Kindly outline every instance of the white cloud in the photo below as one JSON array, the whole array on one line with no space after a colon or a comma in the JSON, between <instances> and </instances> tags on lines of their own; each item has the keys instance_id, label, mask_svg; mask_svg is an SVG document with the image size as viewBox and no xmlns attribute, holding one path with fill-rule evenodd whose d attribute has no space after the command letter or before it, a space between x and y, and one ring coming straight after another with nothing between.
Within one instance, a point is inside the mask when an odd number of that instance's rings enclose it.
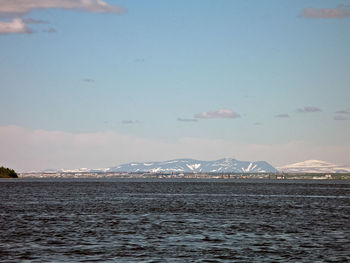
<instances>
[{"instance_id":1,"label":"white cloud","mask_svg":"<svg viewBox=\"0 0 350 263\"><path fill-rule=\"evenodd\" d=\"M195 118L209 119L228 118L240 118L240 115L237 113L229 109L220 109L216 111L203 112L198 114L195 114Z\"/></svg>"},{"instance_id":2,"label":"white cloud","mask_svg":"<svg viewBox=\"0 0 350 263\"><path fill-rule=\"evenodd\" d=\"M158 161L180 158L192 158L204 160L213 160L225 157L232 157L242 160L265 160L276 166L311 159L317 159L350 165L350 147L349 143L333 146L318 144L313 144L301 141L294 141L283 144L253 144L234 141L192 138L181 138L174 142L165 142L161 140L152 140L129 135L125 135L110 131L91 133L72 133L60 131L32 130L16 126L0 126L0 165L8 166L19 171L25 171L52 168L79 168L83 167L92 168L107 167L123 163L137 161Z\"/></svg>"},{"instance_id":3,"label":"white cloud","mask_svg":"<svg viewBox=\"0 0 350 263\"><path fill-rule=\"evenodd\" d=\"M126 9L120 6L112 5L109 4L103 0L0 0L0 14L25 14L35 9L43 9L54 8L75 10L79 10L87 12L102 13L116 13L118 14L126 12Z\"/></svg>"},{"instance_id":4,"label":"white cloud","mask_svg":"<svg viewBox=\"0 0 350 263\"><path fill-rule=\"evenodd\" d=\"M16 18L9 22L0 22L0 34L28 34L32 33L32 30L24 23L22 19L18 18Z\"/></svg>"},{"instance_id":5,"label":"white cloud","mask_svg":"<svg viewBox=\"0 0 350 263\"><path fill-rule=\"evenodd\" d=\"M7 17L15 17L11 22L0 22L0 34L26 34L34 32L28 27L28 24L47 24L47 21L28 18L22 20L21 17L33 10L55 8L67 10L75 10L94 13L108 13L121 14L126 12L126 9L120 6L109 4L103 0L0 0L0 15ZM57 32L53 27L44 32L53 33Z\"/></svg>"}]
</instances>

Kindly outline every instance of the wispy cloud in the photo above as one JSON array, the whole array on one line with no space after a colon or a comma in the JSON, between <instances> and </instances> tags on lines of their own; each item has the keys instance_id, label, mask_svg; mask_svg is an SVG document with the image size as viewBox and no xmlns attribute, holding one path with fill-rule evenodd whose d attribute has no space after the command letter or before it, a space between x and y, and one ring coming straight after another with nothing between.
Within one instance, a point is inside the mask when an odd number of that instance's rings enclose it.
<instances>
[{"instance_id":1,"label":"wispy cloud","mask_svg":"<svg viewBox=\"0 0 350 263\"><path fill-rule=\"evenodd\" d=\"M125 124L137 124L140 122L136 120L122 120L122 122L120 123Z\"/></svg>"},{"instance_id":2,"label":"wispy cloud","mask_svg":"<svg viewBox=\"0 0 350 263\"><path fill-rule=\"evenodd\" d=\"M258 126L263 124L260 122L256 122L255 121L254 125Z\"/></svg>"},{"instance_id":3,"label":"wispy cloud","mask_svg":"<svg viewBox=\"0 0 350 263\"><path fill-rule=\"evenodd\" d=\"M297 109L298 112L301 113L308 113L321 112L322 110L320 108L311 106L307 106L302 108Z\"/></svg>"},{"instance_id":4,"label":"wispy cloud","mask_svg":"<svg viewBox=\"0 0 350 263\"><path fill-rule=\"evenodd\" d=\"M350 114L350 111L344 110L339 110L334 113L336 114Z\"/></svg>"},{"instance_id":5,"label":"wispy cloud","mask_svg":"<svg viewBox=\"0 0 350 263\"><path fill-rule=\"evenodd\" d=\"M13 14L22 15L28 13L33 10L38 9L43 9L56 8L68 10L78 10L87 12L100 13L112 13L121 14L126 12L126 9L120 6L114 5L109 4L103 0L0 0L0 14Z\"/></svg>"},{"instance_id":6,"label":"wispy cloud","mask_svg":"<svg viewBox=\"0 0 350 263\"><path fill-rule=\"evenodd\" d=\"M289 118L290 117L289 114L279 114L275 115L275 118Z\"/></svg>"},{"instance_id":7,"label":"wispy cloud","mask_svg":"<svg viewBox=\"0 0 350 263\"><path fill-rule=\"evenodd\" d=\"M197 119L185 118L177 118L178 121L185 122L197 122L198 120Z\"/></svg>"},{"instance_id":8,"label":"wispy cloud","mask_svg":"<svg viewBox=\"0 0 350 263\"><path fill-rule=\"evenodd\" d=\"M44 20L39 20L31 18L26 18L22 20L24 21L23 22L27 24L50 24L48 21Z\"/></svg>"},{"instance_id":9,"label":"wispy cloud","mask_svg":"<svg viewBox=\"0 0 350 263\"><path fill-rule=\"evenodd\" d=\"M50 28L42 30L42 32L46 33L53 34L57 32L55 28L51 27ZM88 82L90 81L85 81L87 82ZM82 80L84 81L86 80Z\"/></svg>"},{"instance_id":10,"label":"wispy cloud","mask_svg":"<svg viewBox=\"0 0 350 263\"><path fill-rule=\"evenodd\" d=\"M16 18L9 22L0 22L0 35L3 34L3 35L8 34L30 34L34 32L24 23L22 19L18 18Z\"/></svg>"},{"instance_id":11,"label":"wispy cloud","mask_svg":"<svg viewBox=\"0 0 350 263\"><path fill-rule=\"evenodd\" d=\"M144 63L145 61L145 59L143 58L137 58L133 61L136 63Z\"/></svg>"},{"instance_id":12,"label":"wispy cloud","mask_svg":"<svg viewBox=\"0 0 350 263\"><path fill-rule=\"evenodd\" d=\"M339 115L335 115L333 119L337 121L341 121L350 120L350 117L349 116Z\"/></svg>"},{"instance_id":13,"label":"wispy cloud","mask_svg":"<svg viewBox=\"0 0 350 263\"><path fill-rule=\"evenodd\" d=\"M94 79L90 78L86 78L82 79L83 82L92 83L96 82L95 81Z\"/></svg>"},{"instance_id":14,"label":"wispy cloud","mask_svg":"<svg viewBox=\"0 0 350 263\"><path fill-rule=\"evenodd\" d=\"M194 114L194 118L209 119L230 118L234 119L236 118L240 118L240 116L238 113L234 112L230 109L220 109L216 111L203 112L198 114Z\"/></svg>"},{"instance_id":15,"label":"wispy cloud","mask_svg":"<svg viewBox=\"0 0 350 263\"><path fill-rule=\"evenodd\" d=\"M339 19L348 18L350 17L350 13L349 12L344 6L339 6L341 7L333 8L319 8L321 9L313 8L311 7L302 9L301 15L300 16L301 18L316 19Z\"/></svg>"}]
</instances>

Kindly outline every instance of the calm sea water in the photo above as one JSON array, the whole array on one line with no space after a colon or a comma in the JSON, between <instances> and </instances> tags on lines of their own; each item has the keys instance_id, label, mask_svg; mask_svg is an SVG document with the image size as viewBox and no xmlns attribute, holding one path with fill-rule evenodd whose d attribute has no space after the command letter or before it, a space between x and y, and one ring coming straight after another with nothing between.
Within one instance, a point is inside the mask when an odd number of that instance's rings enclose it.
<instances>
[{"instance_id":1,"label":"calm sea water","mask_svg":"<svg viewBox=\"0 0 350 263\"><path fill-rule=\"evenodd\" d=\"M0 180L0 262L217 262L350 262L350 182L340 181L283 181L261 180L202 181L131 180Z\"/></svg>"}]
</instances>

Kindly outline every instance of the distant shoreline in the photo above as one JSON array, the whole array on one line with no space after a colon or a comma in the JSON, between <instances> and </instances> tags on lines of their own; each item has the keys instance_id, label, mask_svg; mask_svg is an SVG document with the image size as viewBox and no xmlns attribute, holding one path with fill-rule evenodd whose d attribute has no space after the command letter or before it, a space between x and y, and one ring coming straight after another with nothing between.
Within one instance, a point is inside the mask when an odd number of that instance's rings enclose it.
<instances>
[{"instance_id":1,"label":"distant shoreline","mask_svg":"<svg viewBox=\"0 0 350 263\"><path fill-rule=\"evenodd\" d=\"M260 179L283 180L303 180L307 179L316 180L350 180L350 173L279 173L216 173L171 173L173 174L165 173L91 173L85 173L79 172L81 173L20 173L18 179L24 179L28 178L39 179L47 179L51 178L60 179L73 179L78 178L87 179L92 178L96 179L103 178L127 178L154 179L226 179L230 180L243 179Z\"/></svg>"}]
</instances>

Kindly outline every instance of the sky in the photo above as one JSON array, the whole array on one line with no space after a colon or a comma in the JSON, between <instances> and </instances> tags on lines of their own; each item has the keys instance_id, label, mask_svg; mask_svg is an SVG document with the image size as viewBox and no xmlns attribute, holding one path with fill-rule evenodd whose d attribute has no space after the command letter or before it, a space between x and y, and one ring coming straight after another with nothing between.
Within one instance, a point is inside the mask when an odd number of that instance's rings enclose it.
<instances>
[{"instance_id":1,"label":"sky","mask_svg":"<svg viewBox=\"0 0 350 263\"><path fill-rule=\"evenodd\" d=\"M227 157L252 161L264 160L275 166L313 159L317 159L350 166L350 2L333 0L235 0L178 0L174 1L150 0L0 0L0 164L22 172L53 168L93 168L108 167L128 162L160 161L178 158L191 158L203 160L213 160Z\"/></svg>"}]
</instances>

